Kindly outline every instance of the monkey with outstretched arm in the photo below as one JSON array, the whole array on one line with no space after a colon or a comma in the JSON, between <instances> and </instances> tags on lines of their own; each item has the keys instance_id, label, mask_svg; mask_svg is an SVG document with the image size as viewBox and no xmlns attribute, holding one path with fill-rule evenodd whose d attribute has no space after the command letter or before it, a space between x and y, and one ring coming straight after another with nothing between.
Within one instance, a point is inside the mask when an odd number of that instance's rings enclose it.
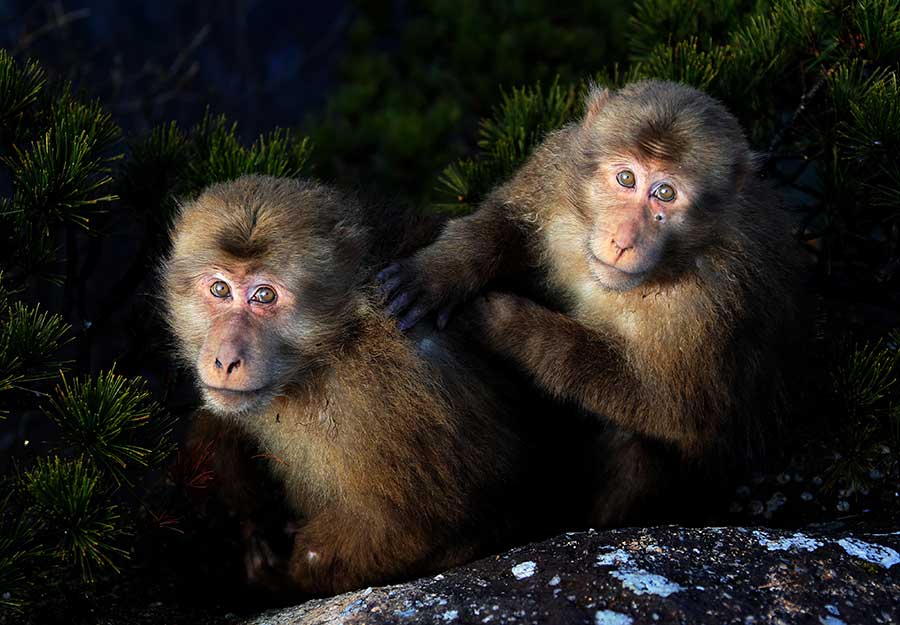
<instances>
[{"instance_id":1,"label":"monkey with outstretched arm","mask_svg":"<svg viewBox=\"0 0 900 625\"><path fill-rule=\"evenodd\" d=\"M473 214L450 222L438 240L406 260L389 266L378 276L389 299L386 311L399 317L401 328L411 328L429 313L436 313L438 327L445 327L455 306L499 281L525 271L538 271L550 309L511 293L489 293L468 310L468 325L484 342L521 369L547 394L599 418L609 427L601 448L605 467L597 493L593 523L607 525L645 521L674 512L661 506L662 496L701 477L712 483L746 465L761 448L768 428L784 408L784 358L797 317L795 305L799 255L783 210L769 185L757 177L756 161L735 118L716 100L692 88L671 82L641 81L614 92L592 87L581 119L549 135L511 179L494 190Z\"/></svg>"}]
</instances>

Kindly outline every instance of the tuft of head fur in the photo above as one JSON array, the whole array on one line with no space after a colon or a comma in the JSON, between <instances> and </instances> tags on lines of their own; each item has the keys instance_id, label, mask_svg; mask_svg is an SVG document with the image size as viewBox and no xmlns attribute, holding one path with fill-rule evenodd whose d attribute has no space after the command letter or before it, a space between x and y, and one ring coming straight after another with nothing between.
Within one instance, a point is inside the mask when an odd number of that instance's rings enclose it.
<instances>
[{"instance_id":1,"label":"tuft of head fur","mask_svg":"<svg viewBox=\"0 0 900 625\"><path fill-rule=\"evenodd\" d=\"M340 299L357 288L367 277L363 266L368 246L368 233L359 225L361 209L355 198L312 181L249 175L233 181L211 185L194 200L182 205L172 230L172 250L164 271L166 278L174 278L200 264L208 265L246 263L254 269L267 269L287 277L286 282L299 293L309 293L311 302L326 297L326 308L335 299Z\"/></svg>"},{"instance_id":2,"label":"tuft of head fur","mask_svg":"<svg viewBox=\"0 0 900 625\"><path fill-rule=\"evenodd\" d=\"M652 80L644 80L629 84L618 91L610 93L595 86L590 88L586 102L586 112L579 126L571 161L576 185L596 170L597 163L614 155L625 155L647 161L663 161L687 178L703 182L705 186L703 198L695 204L701 210L714 210L722 196L734 190L740 180L756 171L756 160L736 119L718 100L692 87L676 82Z\"/></svg>"}]
</instances>

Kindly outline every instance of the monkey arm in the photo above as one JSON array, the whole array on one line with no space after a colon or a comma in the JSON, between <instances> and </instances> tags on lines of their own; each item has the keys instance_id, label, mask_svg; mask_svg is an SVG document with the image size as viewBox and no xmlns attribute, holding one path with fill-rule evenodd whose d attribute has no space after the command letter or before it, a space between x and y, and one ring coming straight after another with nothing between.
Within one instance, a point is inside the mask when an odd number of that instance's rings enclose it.
<instances>
[{"instance_id":1,"label":"monkey arm","mask_svg":"<svg viewBox=\"0 0 900 625\"><path fill-rule=\"evenodd\" d=\"M443 330L456 305L480 291L490 280L515 270L523 264L526 241L523 226L515 221L514 209L497 197L491 197L473 214L448 222L441 236L433 243L409 258L390 265L377 276L387 300L386 313L400 317L399 328L406 330L414 326L429 313L438 311L437 326Z\"/></svg>"},{"instance_id":2,"label":"monkey arm","mask_svg":"<svg viewBox=\"0 0 900 625\"><path fill-rule=\"evenodd\" d=\"M575 402L591 412L611 421L623 429L675 444L687 451L695 450L710 435L687 416L688 412L676 398L686 394L670 388L649 388L640 381L644 378L630 364L624 349L612 337L604 336L587 328L570 316L550 310L527 299L507 293L492 293L473 305L474 329L491 348L512 361L531 376L538 386L557 398ZM695 401L703 401L703 397L695 397Z\"/></svg>"}]
</instances>

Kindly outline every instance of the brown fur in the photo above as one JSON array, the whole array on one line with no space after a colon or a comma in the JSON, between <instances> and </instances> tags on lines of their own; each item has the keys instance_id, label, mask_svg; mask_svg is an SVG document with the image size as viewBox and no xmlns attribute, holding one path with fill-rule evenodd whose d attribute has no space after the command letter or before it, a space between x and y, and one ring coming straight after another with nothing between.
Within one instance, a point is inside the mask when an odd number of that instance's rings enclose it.
<instances>
[{"instance_id":1,"label":"brown fur","mask_svg":"<svg viewBox=\"0 0 900 625\"><path fill-rule=\"evenodd\" d=\"M481 552L505 531L503 493L511 487L520 460L519 437L503 424L506 402L486 383L492 376L474 355L463 350L455 334L419 332L405 336L383 312L374 291L365 286L370 279L369 232L363 225L363 211L353 198L312 182L250 176L212 186L182 210L172 232L173 248L163 270L169 321L183 361L197 373L208 411L255 442L268 459L299 525L285 579L269 579L270 584L307 593L330 593L434 571L462 562ZM279 298L270 305L244 303L242 281L274 284ZM232 299L211 298L206 274L211 271L234 286ZM239 365L227 370L211 363L226 357Z\"/></svg>"},{"instance_id":2,"label":"brown fur","mask_svg":"<svg viewBox=\"0 0 900 625\"><path fill-rule=\"evenodd\" d=\"M603 419L609 428L599 453L605 455L592 522L602 525L643 522L681 512L661 503L681 483L688 490L715 486L760 451L769 425L783 409L783 353L795 321L794 302L798 255L785 218L771 189L754 175L754 159L735 119L715 100L687 86L644 80L614 93L592 88L583 119L550 134L511 180L497 188L474 214L450 222L437 242L382 272L383 287L392 298L388 311L404 314L400 326L411 327L429 311L446 309L509 276L534 267L542 277L552 310L509 293L489 293L476 307L476 327L488 344L527 372L542 390ZM673 181L680 195L670 203L626 190L611 176L624 168L646 173L645 178Z\"/></svg>"}]
</instances>

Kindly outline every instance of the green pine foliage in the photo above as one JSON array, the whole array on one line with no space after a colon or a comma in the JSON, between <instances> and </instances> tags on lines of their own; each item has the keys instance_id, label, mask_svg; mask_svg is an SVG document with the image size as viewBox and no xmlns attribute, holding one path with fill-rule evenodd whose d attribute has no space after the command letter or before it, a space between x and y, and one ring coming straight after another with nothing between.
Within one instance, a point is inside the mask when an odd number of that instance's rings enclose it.
<instances>
[{"instance_id":1,"label":"green pine foliage","mask_svg":"<svg viewBox=\"0 0 900 625\"><path fill-rule=\"evenodd\" d=\"M542 0L522 0L515 2L480 2L449 0L429 0L413 3L356 1L345 55L338 69L338 80L322 114L312 116L307 125L316 149L316 171L321 176L354 186L365 184L420 203L429 201L432 189L446 164L465 155L479 118L489 116L499 85L509 88L540 81L549 86L558 75L562 83L577 82L606 63L626 59L623 37L630 2L611 0L581 3L565 3Z\"/></svg>"},{"instance_id":2,"label":"green pine foliage","mask_svg":"<svg viewBox=\"0 0 900 625\"><path fill-rule=\"evenodd\" d=\"M74 98L65 84L53 91L47 87L42 71L34 63L18 64L6 51L0 51L0 125L0 163L11 183L11 195L0 198L0 264L9 275L51 275L58 255L52 241L55 233L66 222L88 229L91 215L116 198L110 190L112 163L122 156L115 150L120 130L96 102L86 104Z\"/></svg>"},{"instance_id":3,"label":"green pine foliage","mask_svg":"<svg viewBox=\"0 0 900 625\"><path fill-rule=\"evenodd\" d=\"M193 197L209 184L233 179L245 174L254 174L293 177L310 174L312 146L309 138L286 129L276 129L260 136L247 147L238 139L238 126L221 115L216 116L207 111L201 122L187 132L181 130L174 122L155 128L147 136L130 143L130 155L122 169L119 187L122 203L156 224L158 234L164 233L177 202Z\"/></svg>"},{"instance_id":4,"label":"green pine foliage","mask_svg":"<svg viewBox=\"0 0 900 625\"><path fill-rule=\"evenodd\" d=\"M39 459L33 468L25 474L23 483L30 500L33 517L38 526L37 533L42 534L53 558L74 564L79 569L84 580L93 582L97 568L118 569L117 564L128 554L115 543L124 533L119 507L110 501L110 494L100 472L92 463L82 458L67 460L54 456Z\"/></svg>"},{"instance_id":5,"label":"green pine foliage","mask_svg":"<svg viewBox=\"0 0 900 625\"><path fill-rule=\"evenodd\" d=\"M517 164L524 160L545 133L561 126L581 109L581 89L561 86L555 79L548 89L543 89L540 83L532 87L513 88L508 92L501 92L501 104L494 109L493 116L480 122L478 145L483 151L478 159L467 158L449 166L440 177L436 196L447 198L436 202L436 209L456 213L468 212L496 183L509 177Z\"/></svg>"},{"instance_id":6,"label":"green pine foliage","mask_svg":"<svg viewBox=\"0 0 900 625\"><path fill-rule=\"evenodd\" d=\"M900 445L900 331L895 331L887 339L863 344L849 351L849 355L833 369L834 399L841 407L836 429L840 446L827 473L828 481L825 485L834 490L843 489L846 495L864 492L872 486L873 475L883 475L892 471Z\"/></svg>"},{"instance_id":7,"label":"green pine foliage","mask_svg":"<svg viewBox=\"0 0 900 625\"><path fill-rule=\"evenodd\" d=\"M48 401L44 412L62 431L61 441L65 447L93 460L93 465L104 470L117 485L131 483L136 467L142 470L157 465L167 458L174 448L170 438L172 424L162 413L158 404L153 401L145 382L140 379L129 379L109 371L98 375L69 381L64 374L53 396Z\"/></svg>"},{"instance_id":8,"label":"green pine foliage","mask_svg":"<svg viewBox=\"0 0 900 625\"><path fill-rule=\"evenodd\" d=\"M3 129L0 139L4 145L10 145L27 128L35 113L34 108L45 85L46 80L42 69L34 61L28 61L21 67L5 50L0 50L0 123Z\"/></svg>"},{"instance_id":9,"label":"green pine foliage","mask_svg":"<svg viewBox=\"0 0 900 625\"><path fill-rule=\"evenodd\" d=\"M262 174L276 176L296 177L305 172L309 155L310 143L308 138L295 136L281 128L262 135L247 148L237 139L237 123L231 123L223 116L213 116L208 113L192 133L193 152L189 159L184 183L186 192L194 194L210 183L234 179L245 174Z\"/></svg>"},{"instance_id":10,"label":"green pine foliage","mask_svg":"<svg viewBox=\"0 0 900 625\"><path fill-rule=\"evenodd\" d=\"M31 595L37 583L39 566L44 562L47 553L35 538L34 528L26 518L15 514L14 506L10 506L10 497L6 496L0 503L0 586L3 590L0 594L0 609L7 608L19 612L25 607L27 598Z\"/></svg>"},{"instance_id":11,"label":"green pine foliage","mask_svg":"<svg viewBox=\"0 0 900 625\"><path fill-rule=\"evenodd\" d=\"M69 379L61 372L73 363L65 354L74 336L63 316L35 299L35 293L54 292L53 284L63 284L61 245L71 245L73 231L97 234L96 218L118 206L115 178L122 155L118 128L98 102L84 102L67 85L49 86L37 64L17 61L0 49L0 163L6 196L0 197L0 416L15 427L28 415L45 415L47 424L55 424L59 436L49 441L20 440L11 462L3 463L9 473L0 477L0 606L20 611L61 580L80 579L88 588L102 571L117 571L128 558L128 542L139 516L133 513L143 505L142 479L165 461L172 450L171 421L152 398L144 380L109 372Z\"/></svg>"},{"instance_id":12,"label":"green pine foliage","mask_svg":"<svg viewBox=\"0 0 900 625\"><path fill-rule=\"evenodd\" d=\"M0 392L16 388L22 389L28 383L51 379L57 374L63 363L52 359L65 341L69 328L59 315L52 315L38 305L28 306L19 301L5 307L0 327Z\"/></svg>"}]
</instances>

